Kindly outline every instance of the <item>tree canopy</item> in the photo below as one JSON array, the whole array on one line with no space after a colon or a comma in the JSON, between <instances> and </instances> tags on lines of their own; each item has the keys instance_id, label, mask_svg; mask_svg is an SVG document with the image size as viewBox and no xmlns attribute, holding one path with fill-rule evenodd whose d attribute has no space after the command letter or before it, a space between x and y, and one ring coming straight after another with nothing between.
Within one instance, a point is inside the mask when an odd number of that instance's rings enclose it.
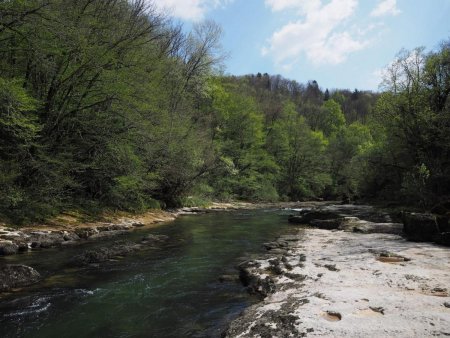
<instances>
[{"instance_id":1,"label":"tree canopy","mask_svg":"<svg viewBox=\"0 0 450 338\"><path fill-rule=\"evenodd\" d=\"M450 102L450 43L445 41L437 50L427 53L421 48L401 51L387 70L381 93L357 90L323 89L313 80L304 84L266 73L242 76L224 76L221 72L225 54L220 47L222 29L212 21L197 23L190 31L155 10L149 1L107 0L13 0L0 2L0 217L19 222L40 220L65 210L80 209L95 211L109 209L140 211L153 207L175 206L214 199L239 199L265 201L329 198L385 198L417 204L425 207L450 194Z\"/></svg>"}]
</instances>

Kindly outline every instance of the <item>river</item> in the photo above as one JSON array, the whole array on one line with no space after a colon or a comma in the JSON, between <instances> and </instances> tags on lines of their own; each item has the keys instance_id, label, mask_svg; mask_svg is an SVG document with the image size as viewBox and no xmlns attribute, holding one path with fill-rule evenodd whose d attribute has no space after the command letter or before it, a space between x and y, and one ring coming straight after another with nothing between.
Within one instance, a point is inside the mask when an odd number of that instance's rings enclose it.
<instances>
[{"instance_id":1,"label":"river","mask_svg":"<svg viewBox=\"0 0 450 338\"><path fill-rule=\"evenodd\" d=\"M220 336L227 324L247 307L258 300L248 294L238 281L219 282L220 275L237 275L236 265L245 258L263 252L262 243L272 240L290 229L286 219L287 212L279 210L253 210L214 213L183 216L172 222L151 229L134 231L119 238L136 241L148 234L160 234L169 236L168 242L161 248L143 251L98 265L85 268L71 268L66 264L73 256L87 249L93 249L110 244L112 240L95 242L64 249L52 249L0 258L0 264L26 264L38 270L45 277L42 282L30 288L0 297L0 337L211 337Z\"/></svg>"}]
</instances>

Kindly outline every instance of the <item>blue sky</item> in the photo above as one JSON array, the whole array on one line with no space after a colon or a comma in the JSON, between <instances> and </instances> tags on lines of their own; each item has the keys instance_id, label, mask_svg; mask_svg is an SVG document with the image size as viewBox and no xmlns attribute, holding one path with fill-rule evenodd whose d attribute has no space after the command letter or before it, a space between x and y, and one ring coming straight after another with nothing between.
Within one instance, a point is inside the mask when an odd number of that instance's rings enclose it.
<instances>
[{"instance_id":1,"label":"blue sky","mask_svg":"<svg viewBox=\"0 0 450 338\"><path fill-rule=\"evenodd\" d=\"M187 27L196 22L210 18L222 26L224 33L222 41L224 50L231 56L225 61L226 74L240 75L259 72L263 73L276 74L304 83L310 80L316 80L322 88L352 88L377 90L380 81L383 68L392 61L401 48L411 49L422 45L429 50L436 48L440 42L450 38L450 0L154 0L155 5L160 8L169 8L172 16L185 23Z\"/></svg>"}]
</instances>

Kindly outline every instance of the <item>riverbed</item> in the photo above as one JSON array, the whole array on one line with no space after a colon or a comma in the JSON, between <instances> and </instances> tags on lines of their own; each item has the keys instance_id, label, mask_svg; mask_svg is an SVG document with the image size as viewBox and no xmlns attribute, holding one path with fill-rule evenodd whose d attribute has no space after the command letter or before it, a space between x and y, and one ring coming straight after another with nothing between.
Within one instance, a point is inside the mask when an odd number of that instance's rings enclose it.
<instances>
[{"instance_id":1,"label":"riverbed","mask_svg":"<svg viewBox=\"0 0 450 338\"><path fill-rule=\"evenodd\" d=\"M0 264L24 264L35 268L44 277L41 282L31 287L8 294L3 294L0 299L0 337L203 337L220 336L231 320L237 317L247 307L256 303L259 299L248 294L237 278L238 272L235 267L239 262L263 253L262 244L294 230L286 221L288 212L277 209L224 212L182 216L173 222L149 229L133 231L113 239L92 242L62 249L54 248L0 258ZM149 234L169 236L163 246L149 248L123 257L116 257L105 262L82 267L74 267L68 264L74 256L87 250L97 250L102 247L114 245L118 241L138 241Z\"/></svg>"},{"instance_id":2,"label":"riverbed","mask_svg":"<svg viewBox=\"0 0 450 338\"><path fill-rule=\"evenodd\" d=\"M398 231L401 224L393 223L389 215L369 206L328 206L296 217L306 220L309 216L317 219L309 221L318 227L300 226L296 235L285 235L267 246L269 250L265 257L247 262L240 267L249 287L265 296L263 301L248 308L228 329L226 337L234 338L239 337L393 337L401 338L420 337L439 337L450 336L450 247L430 243L409 241Z\"/></svg>"}]
</instances>

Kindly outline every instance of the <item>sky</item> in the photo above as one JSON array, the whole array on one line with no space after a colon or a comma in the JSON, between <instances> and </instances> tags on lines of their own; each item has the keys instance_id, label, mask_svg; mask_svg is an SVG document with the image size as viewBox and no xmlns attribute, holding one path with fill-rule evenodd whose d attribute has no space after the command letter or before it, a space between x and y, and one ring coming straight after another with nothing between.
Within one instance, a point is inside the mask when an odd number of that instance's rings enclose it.
<instances>
[{"instance_id":1,"label":"sky","mask_svg":"<svg viewBox=\"0 0 450 338\"><path fill-rule=\"evenodd\" d=\"M402 48L411 49L422 46L429 51L436 49L441 42L450 38L450 0L152 0L158 9L170 12L175 19L181 21L188 28L203 20L213 20L223 28L222 48L230 56L224 61L226 74L238 75L262 73L276 74L303 83L315 79L323 89L328 88L371 90L378 90L383 70L395 57Z\"/></svg>"}]
</instances>

